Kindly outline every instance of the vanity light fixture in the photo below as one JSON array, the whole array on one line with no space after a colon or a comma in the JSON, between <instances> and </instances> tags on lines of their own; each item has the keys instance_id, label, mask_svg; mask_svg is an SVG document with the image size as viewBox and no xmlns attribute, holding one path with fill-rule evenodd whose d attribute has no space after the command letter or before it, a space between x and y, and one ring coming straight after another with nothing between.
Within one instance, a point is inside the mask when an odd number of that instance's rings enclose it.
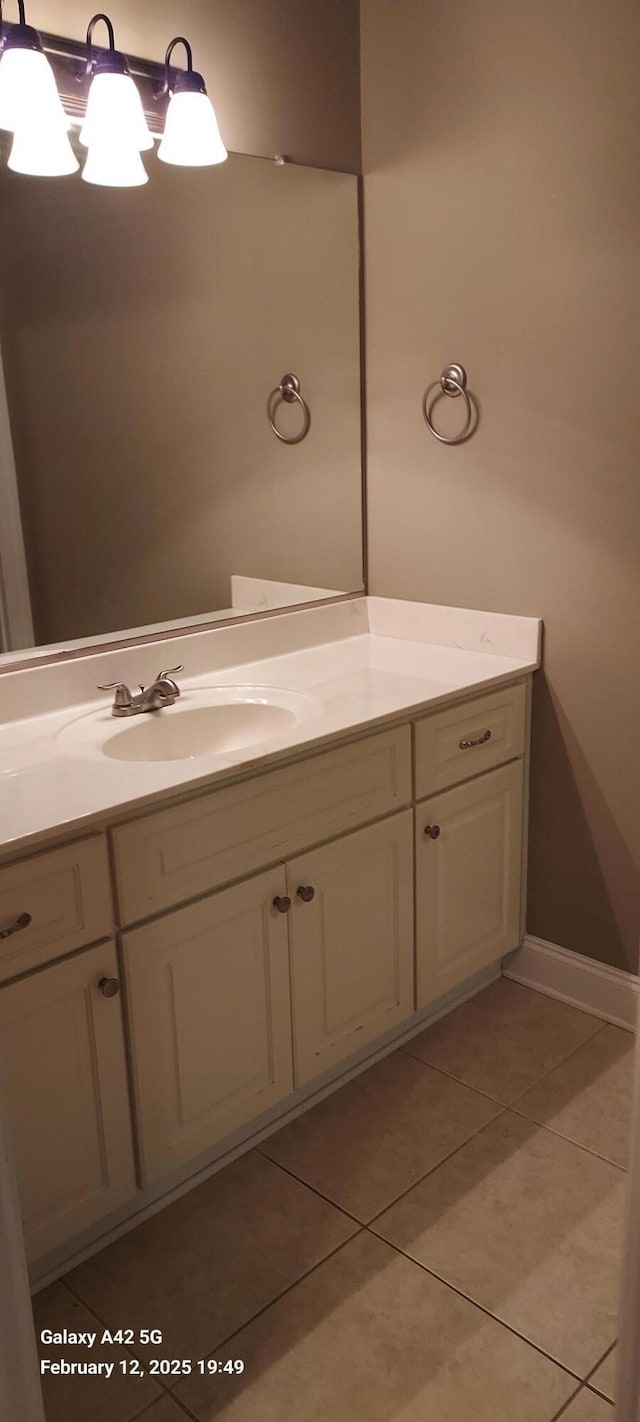
<instances>
[{"instance_id":1,"label":"vanity light fixture","mask_svg":"<svg viewBox=\"0 0 640 1422\"><path fill-rule=\"evenodd\" d=\"M164 163L181 166L210 166L223 162L228 155L220 133L214 108L208 96L202 75L194 71L191 44L182 36L176 36L169 45L165 57L165 84L162 93L170 95L163 138L157 155ZM172 73L171 58L174 48L180 44L184 46L187 57L187 69Z\"/></svg>"},{"instance_id":2,"label":"vanity light fixture","mask_svg":"<svg viewBox=\"0 0 640 1422\"><path fill-rule=\"evenodd\" d=\"M24 0L18 0L19 23L3 34L0 49L0 127L14 134L8 167L17 172L35 176L60 176L73 173L79 166L68 138L70 122L62 106L52 68L46 56L37 30L26 24ZM2 18L2 0L0 0L0 22Z\"/></svg>"},{"instance_id":3,"label":"vanity light fixture","mask_svg":"<svg viewBox=\"0 0 640 1422\"><path fill-rule=\"evenodd\" d=\"M124 55L116 50L113 24L106 14L98 13L90 21L87 32L88 55L85 77L92 75L87 102L86 115L80 131L80 142L89 149L82 175L84 181L103 186L139 187L149 180L139 153L153 148L153 137L147 125L139 93ZM110 47L93 58L93 31L99 22L106 24Z\"/></svg>"}]
</instances>

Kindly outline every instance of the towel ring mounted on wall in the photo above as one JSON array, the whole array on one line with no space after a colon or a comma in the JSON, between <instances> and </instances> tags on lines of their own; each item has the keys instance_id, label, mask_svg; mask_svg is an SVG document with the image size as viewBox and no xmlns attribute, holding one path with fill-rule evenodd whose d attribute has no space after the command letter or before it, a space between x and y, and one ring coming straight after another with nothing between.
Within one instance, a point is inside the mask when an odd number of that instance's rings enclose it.
<instances>
[{"instance_id":1,"label":"towel ring mounted on wall","mask_svg":"<svg viewBox=\"0 0 640 1422\"><path fill-rule=\"evenodd\" d=\"M425 422L432 435L442 444L453 445L462 443L469 435L473 418L473 408L467 389L467 375L464 367L457 363L452 363L445 367L440 377L428 385L423 396L422 409ZM436 429L431 418L434 407L441 395L457 398L462 395L465 406L465 419L463 427L457 435L445 436ZM430 399L432 392L438 387L439 393L434 400Z\"/></svg>"},{"instance_id":2,"label":"towel ring mounted on wall","mask_svg":"<svg viewBox=\"0 0 640 1422\"><path fill-rule=\"evenodd\" d=\"M272 431L281 442L290 445L295 445L304 440L310 430L311 418L309 407L300 392L300 382L294 373L284 374L279 384L269 395L266 406L268 419ZM297 402L301 409L303 416L303 423L301 431L297 435L289 436L282 433L278 428L275 422L275 418L278 407L283 402L290 404Z\"/></svg>"}]
</instances>

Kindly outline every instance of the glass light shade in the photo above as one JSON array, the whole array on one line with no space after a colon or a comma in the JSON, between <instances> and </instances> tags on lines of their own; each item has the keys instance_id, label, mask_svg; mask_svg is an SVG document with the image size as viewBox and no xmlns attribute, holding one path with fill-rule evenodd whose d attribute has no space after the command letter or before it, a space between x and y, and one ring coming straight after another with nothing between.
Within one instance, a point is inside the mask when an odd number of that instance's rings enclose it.
<instances>
[{"instance_id":1,"label":"glass light shade","mask_svg":"<svg viewBox=\"0 0 640 1422\"><path fill-rule=\"evenodd\" d=\"M32 131L37 126L42 128L53 127L62 132L70 128L70 122L63 109L52 69L44 53L35 49L8 47L0 58L0 128L14 133L24 122Z\"/></svg>"},{"instance_id":2,"label":"glass light shade","mask_svg":"<svg viewBox=\"0 0 640 1422\"><path fill-rule=\"evenodd\" d=\"M95 185L110 187L138 187L148 182L148 175L141 159L139 151L131 142L127 143L104 142L92 144L89 149L82 174L82 180Z\"/></svg>"},{"instance_id":3,"label":"glass light shade","mask_svg":"<svg viewBox=\"0 0 640 1422\"><path fill-rule=\"evenodd\" d=\"M41 124L34 125L21 124L14 135L8 166L12 171L32 176L53 177L71 174L78 170L79 164L71 146L66 130L56 126L47 127Z\"/></svg>"},{"instance_id":4,"label":"glass light shade","mask_svg":"<svg viewBox=\"0 0 640 1422\"><path fill-rule=\"evenodd\" d=\"M185 90L174 93L168 107L163 138L158 151L158 157L165 163L183 166L208 166L223 162L228 155L221 137L214 109L206 93Z\"/></svg>"},{"instance_id":5,"label":"glass light shade","mask_svg":"<svg viewBox=\"0 0 640 1422\"><path fill-rule=\"evenodd\" d=\"M139 92L133 79L129 74L104 72L96 74L91 83L87 103L86 115L80 131L80 142L91 149L95 145L116 145L127 148L134 147L137 152L153 149L154 141L146 122Z\"/></svg>"}]
</instances>

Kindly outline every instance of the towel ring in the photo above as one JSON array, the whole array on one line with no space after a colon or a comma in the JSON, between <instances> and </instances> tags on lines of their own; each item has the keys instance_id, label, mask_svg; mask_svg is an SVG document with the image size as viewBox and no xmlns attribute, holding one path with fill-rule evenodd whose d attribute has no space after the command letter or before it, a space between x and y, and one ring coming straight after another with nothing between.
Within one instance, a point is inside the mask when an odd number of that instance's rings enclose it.
<instances>
[{"instance_id":1,"label":"towel ring","mask_svg":"<svg viewBox=\"0 0 640 1422\"><path fill-rule=\"evenodd\" d=\"M280 383L269 395L266 407L269 424L273 432L280 441L289 445L295 445L304 440L310 430L311 416L308 405L300 393L300 383L295 374L288 373L283 376ZM286 436L278 428L275 422L275 417L278 407L283 402L291 404L297 401L303 414L303 425L299 434L292 436Z\"/></svg>"},{"instance_id":2,"label":"towel ring","mask_svg":"<svg viewBox=\"0 0 640 1422\"><path fill-rule=\"evenodd\" d=\"M455 362L446 367L439 378L428 385L423 397L422 406L423 416L428 429L438 441L448 445L455 445L463 442L469 433L473 416L472 405L466 389L467 377L465 368ZM455 398L462 396L466 407L466 415L464 425L458 434L448 437L438 432L432 423L431 414L439 396L429 404L431 393L437 386L441 394Z\"/></svg>"}]
</instances>

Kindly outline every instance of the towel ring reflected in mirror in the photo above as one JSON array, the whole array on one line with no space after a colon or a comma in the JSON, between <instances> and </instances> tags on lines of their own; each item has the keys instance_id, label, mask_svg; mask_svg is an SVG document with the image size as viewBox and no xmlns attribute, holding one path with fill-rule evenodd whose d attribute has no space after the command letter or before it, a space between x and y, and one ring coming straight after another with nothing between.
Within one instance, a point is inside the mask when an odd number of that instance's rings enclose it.
<instances>
[{"instance_id":1,"label":"towel ring reflected in mirror","mask_svg":"<svg viewBox=\"0 0 640 1422\"><path fill-rule=\"evenodd\" d=\"M452 363L444 368L440 377L429 384L425 391L422 402L423 416L428 429L439 442L448 445L455 445L464 442L472 431L474 408L467 390L467 376L465 368L457 363ZM434 408L441 396L457 398L462 395L465 407L465 419L461 430L455 435L447 436L439 432L433 424L432 416ZM438 389L438 394L432 399L432 392Z\"/></svg>"},{"instance_id":2,"label":"towel ring reflected in mirror","mask_svg":"<svg viewBox=\"0 0 640 1422\"><path fill-rule=\"evenodd\" d=\"M311 422L311 415L309 407L300 392L300 382L295 374L289 373L283 376L278 386L273 389L268 398L266 407L269 424L273 432L281 442L290 445L296 445L305 439L309 431ZM301 409L303 417L303 425L298 435L285 435L278 427L276 423L276 415L279 405L283 403L290 404L297 402Z\"/></svg>"}]
</instances>

